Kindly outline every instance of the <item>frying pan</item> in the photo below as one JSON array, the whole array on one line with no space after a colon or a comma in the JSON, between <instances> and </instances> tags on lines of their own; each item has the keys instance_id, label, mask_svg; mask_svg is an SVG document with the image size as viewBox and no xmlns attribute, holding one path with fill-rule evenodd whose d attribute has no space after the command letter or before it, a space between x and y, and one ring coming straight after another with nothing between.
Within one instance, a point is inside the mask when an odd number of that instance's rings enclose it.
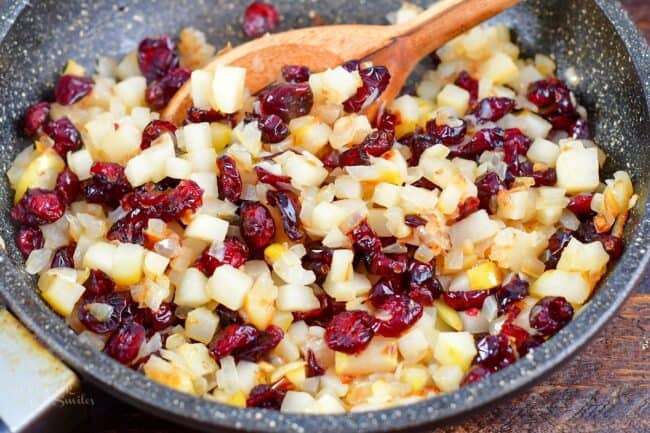
<instances>
[{"instance_id":1,"label":"frying pan","mask_svg":"<svg viewBox=\"0 0 650 433\"><path fill-rule=\"evenodd\" d=\"M526 54L553 53L561 73L572 65L582 79L575 90L588 109L597 141L610 157L605 174L622 167L632 175L639 200L625 231L626 251L618 263L614 265L585 310L555 337L520 361L481 382L458 391L415 404L383 411L335 416L288 415L270 411L232 408L176 392L157 384L84 345L68 327L41 299L35 290L34 280L22 270L23 261L13 242L16 228L7 216L13 197L7 182L0 182L0 235L7 243L7 255L0 256L0 293L16 316L57 356L89 380L121 399L172 421L205 430L223 429L272 432L358 432L421 429L480 408L535 381L569 358L604 326L635 286L647 265L650 225L648 194L650 163L650 51L618 2L606 0L529 0L496 18L511 27ZM203 30L213 44L241 43L240 18L248 1L202 0L172 0L125 2L95 1L19 0L2 2L0 6L0 135L4 149L0 157L0 171L5 172L18 152L30 143L20 134L20 117L28 105L49 96L60 67L71 57L91 69L98 54L122 55L134 48L142 37L164 33L173 35L187 25ZM328 23L385 23L384 14L399 7L401 0L350 1L346 0L274 0L283 16L280 30L310 25L309 11L314 11Z\"/></svg>"}]
</instances>

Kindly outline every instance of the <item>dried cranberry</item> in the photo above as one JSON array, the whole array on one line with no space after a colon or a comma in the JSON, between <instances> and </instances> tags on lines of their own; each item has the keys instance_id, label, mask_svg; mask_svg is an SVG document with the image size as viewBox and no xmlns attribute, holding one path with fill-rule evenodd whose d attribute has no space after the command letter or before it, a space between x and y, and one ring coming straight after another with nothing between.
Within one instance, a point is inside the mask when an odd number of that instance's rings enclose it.
<instances>
[{"instance_id":1,"label":"dried cranberry","mask_svg":"<svg viewBox=\"0 0 650 433\"><path fill-rule=\"evenodd\" d=\"M569 128L569 134L572 138L577 139L591 139L592 135L588 124L586 120L582 119L577 119Z\"/></svg>"},{"instance_id":2,"label":"dried cranberry","mask_svg":"<svg viewBox=\"0 0 650 433\"><path fill-rule=\"evenodd\" d=\"M571 198L567 207L570 211L574 213L577 217L581 219L592 215L591 204L593 197L593 193L584 193L571 197Z\"/></svg>"},{"instance_id":3,"label":"dried cranberry","mask_svg":"<svg viewBox=\"0 0 650 433\"><path fill-rule=\"evenodd\" d=\"M350 60L341 65L343 69L344 69L349 72L359 71L360 69L361 62L358 60Z\"/></svg>"},{"instance_id":4,"label":"dried cranberry","mask_svg":"<svg viewBox=\"0 0 650 433\"><path fill-rule=\"evenodd\" d=\"M265 116L259 121L259 125L262 135L262 141L269 143L278 143L285 139L290 133L289 129L280 116L273 114Z\"/></svg>"},{"instance_id":5,"label":"dried cranberry","mask_svg":"<svg viewBox=\"0 0 650 433\"><path fill-rule=\"evenodd\" d=\"M324 154L320 158L321 161L326 169L331 170L335 169L335 168L339 167L340 163L339 159L341 154L336 150L329 148L331 149L326 150ZM355 165L354 163L349 165Z\"/></svg>"},{"instance_id":6,"label":"dried cranberry","mask_svg":"<svg viewBox=\"0 0 650 433\"><path fill-rule=\"evenodd\" d=\"M273 174L261 167L257 166L253 169L255 169L256 174L260 182L273 186L274 188L280 191L286 191L290 190L291 178L287 176Z\"/></svg>"},{"instance_id":7,"label":"dried cranberry","mask_svg":"<svg viewBox=\"0 0 650 433\"><path fill-rule=\"evenodd\" d=\"M409 277L408 282L409 292L409 296L416 301L423 305L429 306L433 305L433 301L441 296L442 292L442 287L438 279L434 275L434 270L432 265L428 263L423 263L416 260L412 260L409 266Z\"/></svg>"},{"instance_id":8,"label":"dried cranberry","mask_svg":"<svg viewBox=\"0 0 650 433\"><path fill-rule=\"evenodd\" d=\"M245 35L249 37L259 37L274 30L278 24L280 19L277 9L273 5L262 2L252 2L245 11L243 22L243 30Z\"/></svg>"},{"instance_id":9,"label":"dried cranberry","mask_svg":"<svg viewBox=\"0 0 650 433\"><path fill-rule=\"evenodd\" d=\"M406 330L413 326L421 317L423 313L423 308L419 303L406 296L395 295L397 296L390 297L381 305L380 310L390 314L390 319L384 320L378 320L377 334L387 337L396 337Z\"/></svg>"},{"instance_id":10,"label":"dried cranberry","mask_svg":"<svg viewBox=\"0 0 650 433\"><path fill-rule=\"evenodd\" d=\"M384 91L387 87L391 79L390 74L387 68L383 66L372 66L358 71L363 84L354 95L344 102L343 105L346 112L358 112L368 104L376 100Z\"/></svg>"},{"instance_id":11,"label":"dried cranberry","mask_svg":"<svg viewBox=\"0 0 650 433\"><path fill-rule=\"evenodd\" d=\"M536 303L531 310L529 318L530 326L542 335L549 337L554 335L570 322L573 317L574 311L570 303L563 297L545 297Z\"/></svg>"},{"instance_id":12,"label":"dried cranberry","mask_svg":"<svg viewBox=\"0 0 650 433\"><path fill-rule=\"evenodd\" d=\"M584 243L589 243L594 241L599 240L600 236L594 224L593 219L590 218L582 222L581 223L578 228L573 234L577 239Z\"/></svg>"},{"instance_id":13,"label":"dried cranberry","mask_svg":"<svg viewBox=\"0 0 650 433\"><path fill-rule=\"evenodd\" d=\"M545 342L544 338L540 335L532 335L520 346L518 348L518 352L520 357L524 356L532 350L540 346Z\"/></svg>"},{"instance_id":14,"label":"dried cranberry","mask_svg":"<svg viewBox=\"0 0 650 433\"><path fill-rule=\"evenodd\" d=\"M466 310L472 308L481 308L486 298L491 294L492 290L474 290L470 291L448 291L442 293L445 303L455 310L460 311Z\"/></svg>"},{"instance_id":15,"label":"dried cranberry","mask_svg":"<svg viewBox=\"0 0 650 433\"><path fill-rule=\"evenodd\" d=\"M187 113L187 117L185 120L186 123L202 123L206 122L211 123L226 121L232 126L234 126L235 120L233 114L225 114L220 112L213 109L206 110L200 109L196 107L191 107Z\"/></svg>"},{"instance_id":16,"label":"dried cranberry","mask_svg":"<svg viewBox=\"0 0 650 433\"><path fill-rule=\"evenodd\" d=\"M461 383L461 386L463 386L479 382L491 374L492 374L492 370L480 365L474 365L470 370L465 377Z\"/></svg>"},{"instance_id":17,"label":"dried cranberry","mask_svg":"<svg viewBox=\"0 0 650 433\"><path fill-rule=\"evenodd\" d=\"M299 227L300 203L297 196L294 193L282 191L275 191L269 190L267 193L267 199L270 205L277 208L280 212L282 218L284 231L288 238L293 241L297 241L303 239L304 235Z\"/></svg>"},{"instance_id":18,"label":"dried cranberry","mask_svg":"<svg viewBox=\"0 0 650 433\"><path fill-rule=\"evenodd\" d=\"M196 267L207 276L211 276L214 272L216 268L222 265L227 264L237 268L243 265L248 259L249 252L247 246L243 242L236 238L232 237L225 238L223 245L223 255L220 257L216 257L210 254L210 248L205 249L195 264Z\"/></svg>"},{"instance_id":19,"label":"dried cranberry","mask_svg":"<svg viewBox=\"0 0 650 433\"><path fill-rule=\"evenodd\" d=\"M175 313L175 305L170 303L162 303L157 310L151 312L151 325L155 331L161 331L170 327L176 324L177 320Z\"/></svg>"},{"instance_id":20,"label":"dried cranberry","mask_svg":"<svg viewBox=\"0 0 650 433\"><path fill-rule=\"evenodd\" d=\"M144 245L144 234L143 232L146 227L147 223L149 217L141 210L133 210L121 219L117 221L112 225L107 234L107 238L110 240L115 240L124 243L132 243L142 245Z\"/></svg>"},{"instance_id":21,"label":"dried cranberry","mask_svg":"<svg viewBox=\"0 0 650 433\"><path fill-rule=\"evenodd\" d=\"M66 159L67 152L79 150L82 144L81 137L79 132L66 116L55 121L49 121L44 126L44 131L54 142L53 148L62 158Z\"/></svg>"},{"instance_id":22,"label":"dried cranberry","mask_svg":"<svg viewBox=\"0 0 650 433\"><path fill-rule=\"evenodd\" d=\"M73 173L69 168L65 168L62 172L57 175L55 190L62 202L66 205L68 205L75 201L81 190L81 184L76 174Z\"/></svg>"},{"instance_id":23,"label":"dried cranberry","mask_svg":"<svg viewBox=\"0 0 650 433\"><path fill-rule=\"evenodd\" d=\"M394 297L397 293L401 291L401 283L399 278L388 278L384 277L377 281L372 287L368 295L368 301L376 308L380 308L390 297Z\"/></svg>"},{"instance_id":24,"label":"dried cranberry","mask_svg":"<svg viewBox=\"0 0 650 433\"><path fill-rule=\"evenodd\" d=\"M119 328L111 337L108 341L105 348L105 353L122 364L128 364L135 359L139 351L140 346L144 343L146 336L146 330L141 324L129 321L123 324Z\"/></svg>"},{"instance_id":25,"label":"dried cranberry","mask_svg":"<svg viewBox=\"0 0 650 433\"><path fill-rule=\"evenodd\" d=\"M251 249L258 251L262 250L271 243L276 231L274 221L268 209L262 204L258 202L247 201L242 203L240 207L241 227L243 237Z\"/></svg>"},{"instance_id":26,"label":"dried cranberry","mask_svg":"<svg viewBox=\"0 0 650 433\"><path fill-rule=\"evenodd\" d=\"M303 268L314 272L317 279L317 284L322 284L329 272L332 260L333 252L331 249L325 248L307 248L307 253L301 258Z\"/></svg>"},{"instance_id":27,"label":"dried cranberry","mask_svg":"<svg viewBox=\"0 0 650 433\"><path fill-rule=\"evenodd\" d=\"M491 214L496 212L496 197L499 191L506 189L506 185L495 172L488 172L478 178L475 183L477 187L477 195L480 202L480 207L486 210Z\"/></svg>"},{"instance_id":28,"label":"dried cranberry","mask_svg":"<svg viewBox=\"0 0 650 433\"><path fill-rule=\"evenodd\" d=\"M398 116L390 111L391 110L384 109L381 113L376 120L376 125L377 129L390 133L394 137L396 127L399 122Z\"/></svg>"},{"instance_id":29,"label":"dried cranberry","mask_svg":"<svg viewBox=\"0 0 650 433\"><path fill-rule=\"evenodd\" d=\"M426 123L426 130L430 135L446 145L456 145L461 143L465 136L467 131L467 125L465 121L461 119L454 120L453 123L458 123L455 125L446 124L438 125L436 119L432 119Z\"/></svg>"},{"instance_id":30,"label":"dried cranberry","mask_svg":"<svg viewBox=\"0 0 650 433\"><path fill-rule=\"evenodd\" d=\"M437 186L432 182L424 177L419 179L411 184L413 186L430 190L436 190Z\"/></svg>"},{"instance_id":31,"label":"dried cranberry","mask_svg":"<svg viewBox=\"0 0 650 433\"><path fill-rule=\"evenodd\" d=\"M54 92L56 101L62 105L70 105L76 103L91 92L93 87L93 80L89 78L66 74L60 77L55 86Z\"/></svg>"},{"instance_id":32,"label":"dried cranberry","mask_svg":"<svg viewBox=\"0 0 650 433\"><path fill-rule=\"evenodd\" d=\"M499 312L502 313L512 303L522 300L528 295L529 283L515 275L515 277L508 282L497 289L496 296Z\"/></svg>"},{"instance_id":33,"label":"dried cranberry","mask_svg":"<svg viewBox=\"0 0 650 433\"><path fill-rule=\"evenodd\" d=\"M10 212L11 217L16 221L22 224L30 226L37 226L52 223L62 217L65 210L65 205L60 198L55 192L42 189L29 189L24 195L19 202L14 205Z\"/></svg>"},{"instance_id":34,"label":"dried cranberry","mask_svg":"<svg viewBox=\"0 0 650 433\"><path fill-rule=\"evenodd\" d=\"M56 249L51 262L51 268L58 268L62 267L69 268L74 268L74 260L73 258L75 249L77 244L73 243L72 244L65 246L60 247Z\"/></svg>"},{"instance_id":35,"label":"dried cranberry","mask_svg":"<svg viewBox=\"0 0 650 433\"><path fill-rule=\"evenodd\" d=\"M381 252L374 252L365 256L369 271L374 274L389 277L405 273L408 266L408 256L405 254L385 254Z\"/></svg>"},{"instance_id":36,"label":"dried cranberry","mask_svg":"<svg viewBox=\"0 0 650 433\"><path fill-rule=\"evenodd\" d=\"M326 327L333 317L341 312L345 311L345 302L337 302L332 298L325 294L317 296L320 304L319 308L305 312L294 312L293 314L295 321L305 321L310 326L315 326Z\"/></svg>"},{"instance_id":37,"label":"dried cranberry","mask_svg":"<svg viewBox=\"0 0 650 433\"><path fill-rule=\"evenodd\" d=\"M375 333L376 322L374 318L365 311L345 311L334 316L327 326L325 332L325 341L328 347L333 350L350 354L356 353L361 351L367 347Z\"/></svg>"},{"instance_id":38,"label":"dried cranberry","mask_svg":"<svg viewBox=\"0 0 650 433\"><path fill-rule=\"evenodd\" d=\"M231 324L223 329L223 330L211 346L210 351L211 356L217 361L229 355L234 351L250 344L256 340L260 332L255 327L248 325Z\"/></svg>"},{"instance_id":39,"label":"dried cranberry","mask_svg":"<svg viewBox=\"0 0 650 433\"><path fill-rule=\"evenodd\" d=\"M343 152L339 156L338 161L338 165L342 167L349 166L355 166L370 165L370 159L368 153L362 147L358 146L357 147L351 148Z\"/></svg>"},{"instance_id":40,"label":"dried cranberry","mask_svg":"<svg viewBox=\"0 0 650 433\"><path fill-rule=\"evenodd\" d=\"M527 96L528 100L537 105L540 109L540 113L552 124L555 129L567 131L579 118L571 99L571 92L564 82L556 78L549 78L534 82L529 85Z\"/></svg>"},{"instance_id":41,"label":"dried cranberry","mask_svg":"<svg viewBox=\"0 0 650 433\"><path fill-rule=\"evenodd\" d=\"M458 205L458 220L461 220L472 214L477 211L481 208L481 202L479 198L475 197L469 197Z\"/></svg>"},{"instance_id":42,"label":"dried cranberry","mask_svg":"<svg viewBox=\"0 0 650 433\"><path fill-rule=\"evenodd\" d=\"M516 360L516 356L514 351L507 336L503 335L488 335L480 340L477 344L477 350L478 352L476 362L481 365L496 371L514 363Z\"/></svg>"},{"instance_id":43,"label":"dried cranberry","mask_svg":"<svg viewBox=\"0 0 650 433\"><path fill-rule=\"evenodd\" d=\"M623 249L623 242L621 238L615 236L609 235L599 235L599 240L602 244L605 250L610 256L613 259L618 259L622 255Z\"/></svg>"},{"instance_id":44,"label":"dried cranberry","mask_svg":"<svg viewBox=\"0 0 650 433\"><path fill-rule=\"evenodd\" d=\"M325 374L325 369L319 365L314 352L310 349L308 349L307 354L306 378L321 376Z\"/></svg>"},{"instance_id":45,"label":"dried cranberry","mask_svg":"<svg viewBox=\"0 0 650 433\"><path fill-rule=\"evenodd\" d=\"M29 107L26 111L23 117L23 126L25 134L29 136L33 136L40 132L47 121L49 117L50 107L50 102L40 102Z\"/></svg>"},{"instance_id":46,"label":"dried cranberry","mask_svg":"<svg viewBox=\"0 0 650 433\"><path fill-rule=\"evenodd\" d=\"M354 242L355 248L361 251L372 253L379 252L382 247L381 240L371 228L365 220L351 231L351 236Z\"/></svg>"},{"instance_id":47,"label":"dried cranberry","mask_svg":"<svg viewBox=\"0 0 650 433\"><path fill-rule=\"evenodd\" d=\"M244 321L237 311L233 311L221 304L216 307L216 312L219 318L219 324L223 329L233 324L240 325L244 324Z\"/></svg>"},{"instance_id":48,"label":"dried cranberry","mask_svg":"<svg viewBox=\"0 0 650 433\"><path fill-rule=\"evenodd\" d=\"M170 71L169 73L159 80L153 81L147 86L145 93L145 98L150 107L155 110L159 110L163 109L176 93L189 79L191 75L191 70L184 68L177 68Z\"/></svg>"},{"instance_id":49,"label":"dried cranberry","mask_svg":"<svg viewBox=\"0 0 650 433\"><path fill-rule=\"evenodd\" d=\"M495 149L503 146L505 137L503 129L496 127L498 128L484 129L477 132L467 143L456 146L451 146L450 157L458 157L471 159L477 157L485 151Z\"/></svg>"},{"instance_id":50,"label":"dried cranberry","mask_svg":"<svg viewBox=\"0 0 650 433\"><path fill-rule=\"evenodd\" d=\"M544 170L534 171L532 176L535 181L535 186L553 186L557 183L557 179L556 170L553 168L548 168Z\"/></svg>"},{"instance_id":51,"label":"dried cranberry","mask_svg":"<svg viewBox=\"0 0 650 433\"><path fill-rule=\"evenodd\" d=\"M184 180L179 182L177 186L163 191L157 189L156 185L148 184L123 197L121 204L124 210L135 212L139 211L143 214L151 218L159 218L168 222L181 218L186 212L195 211L202 203L202 199L203 191L196 182L189 180Z\"/></svg>"},{"instance_id":52,"label":"dried cranberry","mask_svg":"<svg viewBox=\"0 0 650 433\"><path fill-rule=\"evenodd\" d=\"M488 121L496 122L514 109L516 104L514 100L506 97L489 97L481 100L472 111L472 114L477 117L478 121L481 123Z\"/></svg>"},{"instance_id":53,"label":"dried cranberry","mask_svg":"<svg viewBox=\"0 0 650 433\"><path fill-rule=\"evenodd\" d=\"M263 115L277 114L283 121L288 122L292 119L298 117L308 114L311 110L314 101L312 91L308 83L284 83L271 86L261 92L258 98L260 102L261 111Z\"/></svg>"},{"instance_id":54,"label":"dried cranberry","mask_svg":"<svg viewBox=\"0 0 650 433\"><path fill-rule=\"evenodd\" d=\"M258 362L271 352L280 342L284 336L283 330L276 326L271 325L264 331L260 331L254 341L235 349L232 354L237 361L244 360L252 362Z\"/></svg>"},{"instance_id":55,"label":"dried cranberry","mask_svg":"<svg viewBox=\"0 0 650 433\"><path fill-rule=\"evenodd\" d=\"M573 237L571 231L567 229L562 228L559 229L549 238L547 250L547 258L545 262L546 269L555 269L564 249Z\"/></svg>"},{"instance_id":56,"label":"dried cranberry","mask_svg":"<svg viewBox=\"0 0 650 433\"><path fill-rule=\"evenodd\" d=\"M41 229L37 227L21 227L16 236L16 245L23 255L24 257L28 257L31 252L36 249L41 249L44 245L44 238Z\"/></svg>"},{"instance_id":57,"label":"dried cranberry","mask_svg":"<svg viewBox=\"0 0 650 433\"><path fill-rule=\"evenodd\" d=\"M367 154L372 156L379 157L392 148L394 139L394 135L392 133L381 130L377 130L369 134L360 145Z\"/></svg>"},{"instance_id":58,"label":"dried cranberry","mask_svg":"<svg viewBox=\"0 0 650 433\"><path fill-rule=\"evenodd\" d=\"M517 128L512 128L504 130L504 140L503 144L504 152L504 160L508 165L514 175L518 175L519 174L513 165L517 163L519 156L525 156L532 142L532 141Z\"/></svg>"},{"instance_id":59,"label":"dried cranberry","mask_svg":"<svg viewBox=\"0 0 650 433\"><path fill-rule=\"evenodd\" d=\"M162 120L155 119L148 123L144 129L142 134L142 138L140 147L142 150L146 149L150 147L152 142L154 141L164 133L174 134L177 128L175 124L171 122Z\"/></svg>"},{"instance_id":60,"label":"dried cranberry","mask_svg":"<svg viewBox=\"0 0 650 433\"><path fill-rule=\"evenodd\" d=\"M79 305L78 312L78 319L88 330L100 334L108 333L114 331L119 327L122 320L122 314L127 306L127 300L123 295L116 293L109 294L92 297L83 297ZM93 303L105 304L112 307L111 315L105 321L101 321L91 314L88 305Z\"/></svg>"},{"instance_id":61,"label":"dried cranberry","mask_svg":"<svg viewBox=\"0 0 650 433\"><path fill-rule=\"evenodd\" d=\"M178 67L179 63L179 58L174 49L174 44L169 36L163 36L156 38L147 38L141 41L139 45L137 54L139 67L148 82L159 80L165 77L169 72Z\"/></svg>"},{"instance_id":62,"label":"dried cranberry","mask_svg":"<svg viewBox=\"0 0 650 433\"><path fill-rule=\"evenodd\" d=\"M255 386L251 391L246 401L246 406L249 408L257 408L273 410L280 410L283 400L286 394L287 390L270 385L263 384Z\"/></svg>"},{"instance_id":63,"label":"dried cranberry","mask_svg":"<svg viewBox=\"0 0 650 433\"><path fill-rule=\"evenodd\" d=\"M525 343L529 338L530 334L524 329L512 323L517 314L519 314L518 310L514 309L515 313L509 315L506 321L502 325L500 333L505 336L510 337L515 343L518 348Z\"/></svg>"},{"instance_id":64,"label":"dried cranberry","mask_svg":"<svg viewBox=\"0 0 650 433\"><path fill-rule=\"evenodd\" d=\"M462 71L458 76L455 81L455 85L464 89L469 92L470 96L470 100L469 101L471 105L477 101L478 97L479 85L478 81L471 77L468 72Z\"/></svg>"},{"instance_id":65,"label":"dried cranberry","mask_svg":"<svg viewBox=\"0 0 650 433\"><path fill-rule=\"evenodd\" d=\"M221 199L226 199L232 202L236 202L240 199L243 187L241 176L234 160L229 155L224 155L217 160L217 164L219 172L219 176L217 177L219 194Z\"/></svg>"},{"instance_id":66,"label":"dried cranberry","mask_svg":"<svg viewBox=\"0 0 650 433\"><path fill-rule=\"evenodd\" d=\"M411 157L408 162L409 166L417 166L421 156L426 150L436 144L436 138L428 134L423 134L420 130L416 130L414 133L406 135L400 138L400 143L408 147L411 152Z\"/></svg>"},{"instance_id":67,"label":"dried cranberry","mask_svg":"<svg viewBox=\"0 0 650 433\"><path fill-rule=\"evenodd\" d=\"M95 162L91 167L91 179L85 181L82 186L82 192L85 200L91 203L105 204L112 208L116 207L123 196L131 191L131 186L124 173L124 168L120 165L115 163L99 162Z\"/></svg>"},{"instance_id":68,"label":"dried cranberry","mask_svg":"<svg viewBox=\"0 0 650 433\"><path fill-rule=\"evenodd\" d=\"M426 225L428 221L424 218L418 215L411 214L405 216L405 220L404 221L407 226L415 228L421 226Z\"/></svg>"},{"instance_id":69,"label":"dried cranberry","mask_svg":"<svg viewBox=\"0 0 650 433\"><path fill-rule=\"evenodd\" d=\"M310 70L307 66L293 65L286 65L281 68L281 73L286 82L295 83L308 82L310 75Z\"/></svg>"},{"instance_id":70,"label":"dried cranberry","mask_svg":"<svg viewBox=\"0 0 650 433\"><path fill-rule=\"evenodd\" d=\"M89 276L84 283L85 291L83 296L90 298L108 294L114 291L115 287L115 283L113 281L107 274L100 270L91 270Z\"/></svg>"}]
</instances>

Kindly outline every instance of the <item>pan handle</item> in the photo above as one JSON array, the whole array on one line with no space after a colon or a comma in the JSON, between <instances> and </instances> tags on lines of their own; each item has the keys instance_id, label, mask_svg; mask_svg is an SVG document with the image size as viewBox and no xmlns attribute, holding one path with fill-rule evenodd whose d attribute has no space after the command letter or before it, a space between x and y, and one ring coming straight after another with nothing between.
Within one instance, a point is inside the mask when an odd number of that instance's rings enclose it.
<instances>
[{"instance_id":1,"label":"pan handle","mask_svg":"<svg viewBox=\"0 0 650 433\"><path fill-rule=\"evenodd\" d=\"M0 394L0 433L24 433L68 431L79 422L79 401L83 401L84 397L80 392L80 383L76 374L48 352L24 326L0 302L0 383L2 387Z\"/></svg>"}]
</instances>

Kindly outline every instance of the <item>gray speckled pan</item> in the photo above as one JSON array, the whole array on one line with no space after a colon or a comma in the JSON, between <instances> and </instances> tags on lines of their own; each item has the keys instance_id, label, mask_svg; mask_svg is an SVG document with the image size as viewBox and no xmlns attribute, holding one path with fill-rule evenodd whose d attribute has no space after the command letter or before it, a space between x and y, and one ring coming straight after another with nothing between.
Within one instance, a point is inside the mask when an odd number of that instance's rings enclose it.
<instances>
[{"instance_id":1,"label":"gray speckled pan","mask_svg":"<svg viewBox=\"0 0 650 433\"><path fill-rule=\"evenodd\" d=\"M339 416L297 416L259 410L232 408L178 393L156 384L83 345L61 319L45 305L35 291L33 281L22 269L22 260L13 243L15 227L7 217L12 195L6 180L0 183L1 235L6 242L9 254L0 256L0 292L16 315L57 355L77 371L121 399L173 421L212 431L216 428L268 432L365 432L420 428L458 417L526 386L566 360L602 328L633 289L648 262L647 242L650 238L648 187L650 167L650 119L649 115L650 51L618 2L607 0L530 0L497 18L512 26L525 52L553 53L562 71L572 65L583 79L576 92L589 109L598 141L610 156L609 169L623 167L631 173L640 199L626 230L627 251L600 286L592 301L571 324L533 354L482 382L450 394L396 409ZM20 134L19 119L26 106L46 96L66 59L73 58L90 67L99 53L118 55L133 49L143 36L163 33L176 34L182 27L192 25L206 32L213 43L240 42L239 20L247 1L199 0L131 1L120 2L98 1L0 1L0 134L3 146L0 171L4 173L19 150L29 144ZM309 25L308 11L314 10L329 22L383 23L386 12L399 8L400 0L351 1L347 0L274 0L283 15L282 29Z\"/></svg>"}]
</instances>

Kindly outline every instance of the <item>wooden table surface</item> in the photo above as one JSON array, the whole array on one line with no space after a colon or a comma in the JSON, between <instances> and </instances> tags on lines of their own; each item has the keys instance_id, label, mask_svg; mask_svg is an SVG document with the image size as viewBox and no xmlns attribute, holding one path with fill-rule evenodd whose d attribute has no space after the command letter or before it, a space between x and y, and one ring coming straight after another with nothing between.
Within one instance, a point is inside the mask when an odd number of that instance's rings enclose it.
<instances>
[{"instance_id":1,"label":"wooden table surface","mask_svg":"<svg viewBox=\"0 0 650 433\"><path fill-rule=\"evenodd\" d=\"M650 274L645 279L626 303L616 318L609 323L602 334L588 345L581 353L558 371L523 393L493 406L452 426L434 429L434 433L650 433ZM97 403L90 411L90 420L79 427L78 433L101 432L119 433L132 432L180 433L188 432L115 401L94 390L90 390ZM632 17L650 42L650 0L622 0Z\"/></svg>"}]
</instances>

